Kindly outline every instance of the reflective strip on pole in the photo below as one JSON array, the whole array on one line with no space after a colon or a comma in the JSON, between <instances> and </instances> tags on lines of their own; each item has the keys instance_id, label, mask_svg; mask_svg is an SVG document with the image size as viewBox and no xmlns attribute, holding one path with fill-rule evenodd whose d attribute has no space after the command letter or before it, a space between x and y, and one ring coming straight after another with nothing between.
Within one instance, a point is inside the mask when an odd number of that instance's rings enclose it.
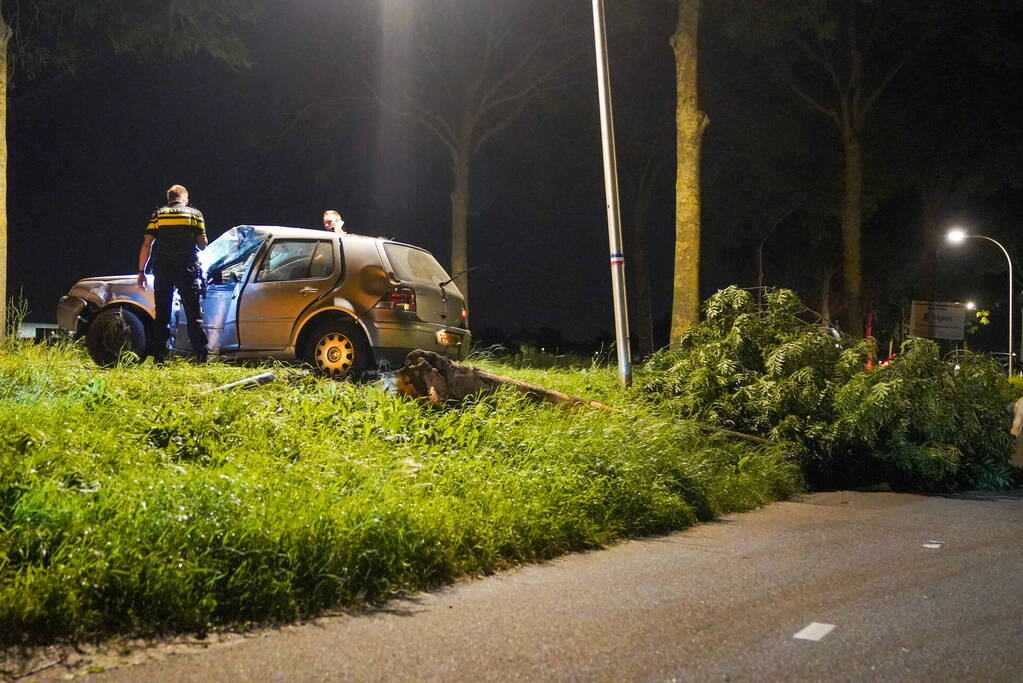
<instances>
[{"instance_id":1,"label":"reflective strip on pole","mask_svg":"<svg viewBox=\"0 0 1023 683\"><path fill-rule=\"evenodd\" d=\"M600 113L609 244L619 377L620 386L629 387L632 378L631 357L626 299L626 286L620 216L618 204L618 189L610 85L608 71L603 0L593 0L594 31Z\"/></svg>"}]
</instances>

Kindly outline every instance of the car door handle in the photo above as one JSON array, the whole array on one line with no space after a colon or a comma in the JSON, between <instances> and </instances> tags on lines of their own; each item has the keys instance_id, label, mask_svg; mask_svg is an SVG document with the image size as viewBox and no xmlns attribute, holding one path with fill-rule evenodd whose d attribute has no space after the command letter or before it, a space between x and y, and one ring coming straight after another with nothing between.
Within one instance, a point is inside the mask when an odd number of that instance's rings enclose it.
<instances>
[{"instance_id":1,"label":"car door handle","mask_svg":"<svg viewBox=\"0 0 1023 683\"><path fill-rule=\"evenodd\" d=\"M300 288L299 293L305 296L316 293L320 290L318 288L310 287L305 287L301 289Z\"/></svg>"}]
</instances>

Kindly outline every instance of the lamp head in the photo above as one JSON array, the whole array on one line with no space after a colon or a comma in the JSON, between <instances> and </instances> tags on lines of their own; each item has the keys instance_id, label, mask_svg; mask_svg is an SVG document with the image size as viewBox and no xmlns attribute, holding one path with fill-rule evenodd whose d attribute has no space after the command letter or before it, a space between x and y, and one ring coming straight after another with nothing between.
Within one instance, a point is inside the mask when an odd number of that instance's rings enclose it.
<instances>
[{"instance_id":1,"label":"lamp head","mask_svg":"<svg viewBox=\"0 0 1023 683\"><path fill-rule=\"evenodd\" d=\"M976 306L975 302L971 301L967 301L965 305L967 310L973 310L977 307Z\"/></svg>"},{"instance_id":2,"label":"lamp head","mask_svg":"<svg viewBox=\"0 0 1023 683\"><path fill-rule=\"evenodd\" d=\"M966 231L961 228L951 228L946 234L946 240L952 244L961 244L966 239L967 235Z\"/></svg>"}]
</instances>

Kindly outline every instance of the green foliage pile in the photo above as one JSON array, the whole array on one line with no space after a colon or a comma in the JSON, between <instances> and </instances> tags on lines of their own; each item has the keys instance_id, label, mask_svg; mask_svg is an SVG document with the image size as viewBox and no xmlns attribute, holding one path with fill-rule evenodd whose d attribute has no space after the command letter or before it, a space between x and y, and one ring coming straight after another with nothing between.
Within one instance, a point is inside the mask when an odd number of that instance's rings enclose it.
<instances>
[{"instance_id":1,"label":"green foliage pile","mask_svg":"<svg viewBox=\"0 0 1023 683\"><path fill-rule=\"evenodd\" d=\"M439 413L372 387L320 380L282 368L279 381L256 389L209 393L210 388L256 373L256 369L219 365L196 367L176 362L99 370L77 346L8 346L0 350L0 643L46 642L57 638L204 630L218 625L293 619L528 561L606 544L618 538L677 529L724 512L747 509L790 494L802 486L797 468L777 449L706 436L685 423L641 409L616 414L532 404L511 393ZM616 402L614 369L544 370L525 378Z\"/></svg>"},{"instance_id":2,"label":"green foliage pile","mask_svg":"<svg viewBox=\"0 0 1023 683\"><path fill-rule=\"evenodd\" d=\"M677 416L790 444L811 486L818 487L854 486L885 482L902 489L1006 488L1011 485L1009 415L1005 407L1017 395L995 362L983 356L966 355L957 367L941 361L938 347L928 339L909 339L892 363L867 370L870 341L838 340L822 327L805 322L807 310L791 290L768 290L763 306L756 306L749 292L734 287L720 291L705 303L705 320L686 333L678 355L664 352L652 359L642 373L642 393Z\"/></svg>"}]
</instances>

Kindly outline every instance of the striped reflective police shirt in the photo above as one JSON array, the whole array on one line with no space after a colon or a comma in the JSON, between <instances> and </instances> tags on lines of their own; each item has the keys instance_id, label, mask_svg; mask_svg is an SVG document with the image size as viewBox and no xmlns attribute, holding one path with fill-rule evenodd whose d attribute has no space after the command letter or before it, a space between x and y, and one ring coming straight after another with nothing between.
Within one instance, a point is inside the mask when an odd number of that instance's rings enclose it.
<instances>
[{"instance_id":1,"label":"striped reflective police shirt","mask_svg":"<svg viewBox=\"0 0 1023 683\"><path fill-rule=\"evenodd\" d=\"M205 233L205 225L202 213L198 210L179 202L173 202L156 210L152 215L144 233L156 237L155 249L152 261L154 268L182 266L196 264L196 238Z\"/></svg>"}]
</instances>

